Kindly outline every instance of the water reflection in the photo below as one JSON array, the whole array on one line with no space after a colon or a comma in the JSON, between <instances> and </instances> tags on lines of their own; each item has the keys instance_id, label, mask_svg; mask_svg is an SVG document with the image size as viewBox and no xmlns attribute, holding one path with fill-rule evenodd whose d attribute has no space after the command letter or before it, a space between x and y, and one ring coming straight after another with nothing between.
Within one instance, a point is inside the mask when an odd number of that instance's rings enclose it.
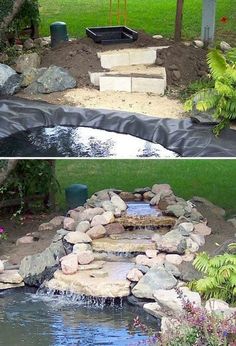
<instances>
[{"instance_id":1,"label":"water reflection","mask_svg":"<svg viewBox=\"0 0 236 346\"><path fill-rule=\"evenodd\" d=\"M160 157L165 158L178 156L176 154L166 149L160 145L140 139L130 135L89 128L79 127L75 128L62 126L58 126L53 128L41 128L30 131L20 132L0 141L0 156L17 156L28 157L32 156L45 157L103 157L126 158L148 157L151 158Z\"/></svg>"},{"instance_id":2,"label":"water reflection","mask_svg":"<svg viewBox=\"0 0 236 346\"><path fill-rule=\"evenodd\" d=\"M101 309L94 307L85 307L82 302L72 303L64 297L44 297L29 293L25 293L21 291L12 292L0 296L0 345L36 346L89 345L113 345L115 346L136 344L141 341L145 341L148 337L140 332L133 331L132 322L135 316L141 313L135 307L124 305L123 309L119 306L115 307L105 307ZM156 328L156 324L151 316L144 315L144 322Z\"/></svg>"}]
</instances>

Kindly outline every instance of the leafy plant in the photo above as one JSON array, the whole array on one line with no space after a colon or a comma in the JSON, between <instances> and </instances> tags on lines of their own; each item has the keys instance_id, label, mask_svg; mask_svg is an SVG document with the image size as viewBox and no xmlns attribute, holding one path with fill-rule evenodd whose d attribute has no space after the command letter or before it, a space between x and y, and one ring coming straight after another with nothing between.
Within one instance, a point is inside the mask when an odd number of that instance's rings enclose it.
<instances>
[{"instance_id":1,"label":"leafy plant","mask_svg":"<svg viewBox=\"0 0 236 346\"><path fill-rule=\"evenodd\" d=\"M194 267L198 270L204 274L204 277L196 281L193 281L190 285L192 289L196 290L206 298L206 299L213 298L221 299L226 301L229 303L236 303L236 255L227 253L221 255L215 256L211 258L207 253L204 252L197 255L193 263Z\"/></svg>"},{"instance_id":2,"label":"leafy plant","mask_svg":"<svg viewBox=\"0 0 236 346\"><path fill-rule=\"evenodd\" d=\"M2 227L0 227L0 240L7 240L7 233L6 233L4 228Z\"/></svg>"},{"instance_id":3,"label":"leafy plant","mask_svg":"<svg viewBox=\"0 0 236 346\"><path fill-rule=\"evenodd\" d=\"M205 111L212 110L216 120L219 120L219 124L214 127L213 131L217 136L222 129L228 125L231 120L236 119L236 48L231 50L225 55L223 53L216 49L210 51L207 56L207 60L210 70L211 76L214 82L214 86L210 88L206 88L196 93L189 99L185 103L185 107L186 111L191 111L195 106L198 111Z\"/></svg>"},{"instance_id":4,"label":"leafy plant","mask_svg":"<svg viewBox=\"0 0 236 346\"><path fill-rule=\"evenodd\" d=\"M211 78L207 77L205 77L191 83L184 89L180 92L180 96L183 101L185 101L198 92L199 92L204 89L214 87L214 82Z\"/></svg>"}]
</instances>

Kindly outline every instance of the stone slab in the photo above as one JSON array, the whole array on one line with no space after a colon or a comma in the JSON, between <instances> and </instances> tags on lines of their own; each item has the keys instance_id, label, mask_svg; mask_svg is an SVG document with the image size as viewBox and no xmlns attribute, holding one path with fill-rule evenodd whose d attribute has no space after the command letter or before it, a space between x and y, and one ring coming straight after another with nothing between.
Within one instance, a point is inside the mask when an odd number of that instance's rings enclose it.
<instances>
[{"instance_id":1,"label":"stone slab","mask_svg":"<svg viewBox=\"0 0 236 346\"><path fill-rule=\"evenodd\" d=\"M120 91L131 92L131 77L126 77L120 76L120 77L109 75L111 76L105 75L107 76L100 76L99 81L100 79L100 91Z\"/></svg>"},{"instance_id":2,"label":"stone slab","mask_svg":"<svg viewBox=\"0 0 236 346\"><path fill-rule=\"evenodd\" d=\"M47 283L47 287L51 289L55 289L61 291L69 291L76 294L81 295L97 297L108 297L112 298L119 297L124 297L130 295L130 281L126 279L126 277L130 269L134 268L134 264L127 262L118 263L110 262L106 262L103 267L100 271L108 273L106 277L91 277L91 275L95 270L79 271L74 274L70 275L66 275L61 272L63 271L57 270L54 274L54 278ZM99 276L99 268L96 272Z\"/></svg>"},{"instance_id":3,"label":"stone slab","mask_svg":"<svg viewBox=\"0 0 236 346\"><path fill-rule=\"evenodd\" d=\"M132 253L133 252L141 252L145 253L148 250L153 250L157 249L155 243L150 240L152 239L124 239L116 240L109 238L103 238L101 239L97 239L92 242L93 251L102 252L104 251L107 252Z\"/></svg>"}]
</instances>

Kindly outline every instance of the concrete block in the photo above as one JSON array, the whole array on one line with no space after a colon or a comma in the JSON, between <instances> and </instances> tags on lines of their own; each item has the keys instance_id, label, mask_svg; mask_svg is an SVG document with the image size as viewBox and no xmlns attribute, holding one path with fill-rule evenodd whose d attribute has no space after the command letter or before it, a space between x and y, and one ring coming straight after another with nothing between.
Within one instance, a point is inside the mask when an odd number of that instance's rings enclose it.
<instances>
[{"instance_id":1,"label":"concrete block","mask_svg":"<svg viewBox=\"0 0 236 346\"><path fill-rule=\"evenodd\" d=\"M136 50L130 51L129 55L130 57L130 65L139 65L141 64L146 65L150 65L155 63L156 59L156 50L148 49L144 50Z\"/></svg>"},{"instance_id":2,"label":"concrete block","mask_svg":"<svg viewBox=\"0 0 236 346\"><path fill-rule=\"evenodd\" d=\"M90 80L90 81L93 85L98 86L100 85L100 77L106 74L106 72L89 72Z\"/></svg>"},{"instance_id":3,"label":"concrete block","mask_svg":"<svg viewBox=\"0 0 236 346\"><path fill-rule=\"evenodd\" d=\"M164 79L160 78L148 78L136 77L132 77L132 92L149 92L154 93L159 95L163 95L165 91L166 85L166 83Z\"/></svg>"},{"instance_id":4,"label":"concrete block","mask_svg":"<svg viewBox=\"0 0 236 346\"><path fill-rule=\"evenodd\" d=\"M101 65L103 68L110 69L115 66L123 66L130 65L130 57L128 52L118 52L114 54L101 54Z\"/></svg>"},{"instance_id":5,"label":"concrete block","mask_svg":"<svg viewBox=\"0 0 236 346\"><path fill-rule=\"evenodd\" d=\"M100 79L100 91L122 91L131 92L131 77L113 76L101 76Z\"/></svg>"}]
</instances>

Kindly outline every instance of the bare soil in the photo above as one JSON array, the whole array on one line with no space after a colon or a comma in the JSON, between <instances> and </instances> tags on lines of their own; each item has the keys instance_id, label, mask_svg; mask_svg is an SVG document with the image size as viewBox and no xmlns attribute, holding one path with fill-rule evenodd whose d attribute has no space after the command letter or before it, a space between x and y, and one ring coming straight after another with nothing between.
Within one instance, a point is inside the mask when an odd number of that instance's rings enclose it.
<instances>
[{"instance_id":1,"label":"bare soil","mask_svg":"<svg viewBox=\"0 0 236 346\"><path fill-rule=\"evenodd\" d=\"M77 81L77 88L56 93L31 95L21 92L17 95L24 98L46 101L53 104L60 104L86 108L106 109L133 112L165 118L174 118L179 119L187 116L184 111L182 103L176 98L178 91L191 83L207 74L207 66L205 61L206 53L204 49L188 46L183 43L176 43L167 39L155 39L151 36L143 32L139 32L139 36L138 40L132 43L128 44L102 45L94 43L92 39L86 37L81 39L63 43L52 49L47 47L42 53L42 67L48 67L51 65L56 65L68 69ZM166 68L168 86L167 89L167 96L161 96L149 93L104 92L100 92L97 88L90 83L89 72L97 72L105 70L100 66L100 60L97 56L98 52L128 48L132 48L153 47L151 46L170 47L161 50L157 55L156 64Z\"/></svg>"},{"instance_id":2,"label":"bare soil","mask_svg":"<svg viewBox=\"0 0 236 346\"><path fill-rule=\"evenodd\" d=\"M168 86L186 86L191 82L205 75L207 71L206 59L206 50L200 48L196 48L191 45L187 46L182 43L175 43L174 41L166 39L155 39L151 36L143 32L139 32L139 37L137 41L127 44L103 45L94 43L92 39L86 37L81 39L69 42L63 43L52 49L49 48L45 50L42 56L42 67L48 67L51 65L55 65L63 67L69 70L72 75L76 78L78 87L95 87L91 85L89 78L88 71L93 72L103 71L100 64L100 60L97 56L98 52L128 48L140 48L156 46L168 46L170 47L157 52L157 61L158 65L165 66L167 73ZM181 76L178 80L173 72L175 69L179 71ZM161 59L161 64L159 59Z\"/></svg>"}]
</instances>

